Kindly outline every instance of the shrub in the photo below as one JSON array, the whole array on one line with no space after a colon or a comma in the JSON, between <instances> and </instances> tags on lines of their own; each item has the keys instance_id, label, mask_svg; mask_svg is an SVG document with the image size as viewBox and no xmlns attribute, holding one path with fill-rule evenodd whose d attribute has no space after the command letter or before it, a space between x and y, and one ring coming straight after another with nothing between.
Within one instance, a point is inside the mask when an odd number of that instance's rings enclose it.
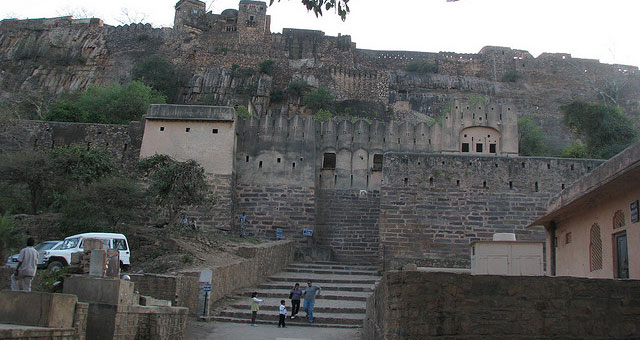
<instances>
[{"instance_id":1,"label":"shrub","mask_svg":"<svg viewBox=\"0 0 640 340\"><path fill-rule=\"evenodd\" d=\"M247 107L240 105L239 105L234 106L234 107L239 117L246 119L252 116L252 114L248 111Z\"/></svg>"},{"instance_id":2,"label":"shrub","mask_svg":"<svg viewBox=\"0 0 640 340\"><path fill-rule=\"evenodd\" d=\"M561 157L568 158L587 158L588 154L586 145L578 142L575 142L570 145L564 147L561 152Z\"/></svg>"},{"instance_id":3,"label":"shrub","mask_svg":"<svg viewBox=\"0 0 640 340\"><path fill-rule=\"evenodd\" d=\"M333 118L333 114L329 111L321 109L312 116L313 119L317 121L325 122Z\"/></svg>"},{"instance_id":4,"label":"shrub","mask_svg":"<svg viewBox=\"0 0 640 340\"><path fill-rule=\"evenodd\" d=\"M296 97L302 97L306 92L309 87L308 83L303 79L299 78L295 79L294 79L288 84L287 93L291 96L298 98Z\"/></svg>"},{"instance_id":5,"label":"shrub","mask_svg":"<svg viewBox=\"0 0 640 340\"><path fill-rule=\"evenodd\" d=\"M526 116L518 119L519 149L519 155L524 156L544 156L549 155L549 146L546 137L540 128L532 122L532 116Z\"/></svg>"},{"instance_id":6,"label":"shrub","mask_svg":"<svg viewBox=\"0 0 640 340\"><path fill-rule=\"evenodd\" d=\"M284 91L280 89L276 89L272 91L270 95L270 102L273 103L279 103L283 101L284 97Z\"/></svg>"},{"instance_id":7,"label":"shrub","mask_svg":"<svg viewBox=\"0 0 640 340\"><path fill-rule=\"evenodd\" d=\"M259 68L260 72L270 75L272 75L274 71L275 65L275 61L271 59L266 59L259 63Z\"/></svg>"},{"instance_id":8,"label":"shrub","mask_svg":"<svg viewBox=\"0 0 640 340\"><path fill-rule=\"evenodd\" d=\"M323 110L329 111L333 110L335 104L335 100L333 94L326 88L322 87L305 95L304 96L304 105L314 111Z\"/></svg>"},{"instance_id":9,"label":"shrub","mask_svg":"<svg viewBox=\"0 0 640 340\"><path fill-rule=\"evenodd\" d=\"M152 55L135 64L132 73L133 79L138 80L162 94L166 97L169 103L176 103L177 101L180 87L186 85L189 76L185 71L181 70L168 60L156 55Z\"/></svg>"}]
</instances>

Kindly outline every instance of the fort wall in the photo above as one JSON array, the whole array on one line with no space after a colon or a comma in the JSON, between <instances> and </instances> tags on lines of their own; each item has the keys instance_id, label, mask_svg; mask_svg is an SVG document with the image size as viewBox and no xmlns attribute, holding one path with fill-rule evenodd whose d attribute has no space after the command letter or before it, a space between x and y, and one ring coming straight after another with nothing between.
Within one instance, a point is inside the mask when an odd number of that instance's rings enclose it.
<instances>
[{"instance_id":1,"label":"fort wall","mask_svg":"<svg viewBox=\"0 0 640 340\"><path fill-rule=\"evenodd\" d=\"M407 263L415 263L420 266L469 268L470 262L470 242L491 239L494 233L516 233L518 239L544 241L543 231L524 228L530 221L546 211L546 203L553 195L603 162L598 160L486 156L398 153L385 153L383 174L384 178L380 196L380 218L379 225L381 262L385 269L396 269Z\"/></svg>"}]
</instances>

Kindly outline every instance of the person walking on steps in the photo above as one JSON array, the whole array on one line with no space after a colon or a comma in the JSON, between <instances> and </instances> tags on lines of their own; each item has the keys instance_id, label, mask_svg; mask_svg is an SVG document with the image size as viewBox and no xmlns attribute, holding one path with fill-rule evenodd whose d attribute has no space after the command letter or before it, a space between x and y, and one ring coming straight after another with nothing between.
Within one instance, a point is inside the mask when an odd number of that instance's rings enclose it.
<instances>
[{"instance_id":1,"label":"person walking on steps","mask_svg":"<svg viewBox=\"0 0 640 340\"><path fill-rule=\"evenodd\" d=\"M11 275L11 289L14 291L23 290L27 292L31 292L31 283L35 275L37 268L38 254L37 250L33 247L35 243L34 239L31 237L27 239L27 246L20 251L18 258L18 265L16 268L15 273Z\"/></svg>"},{"instance_id":2,"label":"person walking on steps","mask_svg":"<svg viewBox=\"0 0 640 340\"><path fill-rule=\"evenodd\" d=\"M251 307L252 317L251 322L251 326L255 327L257 326L255 322L256 322L257 314L259 310L259 303L264 301L261 299L257 298L257 292L253 292L252 295Z\"/></svg>"},{"instance_id":3,"label":"person walking on steps","mask_svg":"<svg viewBox=\"0 0 640 340\"><path fill-rule=\"evenodd\" d=\"M303 293L300 287L299 283L296 283L294 287L290 292L289 299L290 297L292 307L291 318L291 319L295 319L300 308L300 300L301 296Z\"/></svg>"},{"instance_id":4,"label":"person walking on steps","mask_svg":"<svg viewBox=\"0 0 640 340\"><path fill-rule=\"evenodd\" d=\"M279 319L278 328L283 327L281 328L286 328L285 321L287 312L285 302L285 300L281 300L281 304L279 308Z\"/></svg>"},{"instance_id":5,"label":"person walking on steps","mask_svg":"<svg viewBox=\"0 0 640 340\"><path fill-rule=\"evenodd\" d=\"M307 314L308 321L313 324L313 312L315 303L315 299L316 295L320 297L321 288L312 284L312 280L307 282L307 286L303 294L304 298L304 309Z\"/></svg>"}]
</instances>

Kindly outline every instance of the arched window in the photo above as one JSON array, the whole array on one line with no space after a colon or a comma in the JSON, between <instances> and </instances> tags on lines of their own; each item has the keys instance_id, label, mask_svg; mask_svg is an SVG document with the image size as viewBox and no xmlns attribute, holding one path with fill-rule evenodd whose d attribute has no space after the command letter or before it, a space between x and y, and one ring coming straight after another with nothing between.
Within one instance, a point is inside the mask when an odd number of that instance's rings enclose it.
<instances>
[{"instance_id":1,"label":"arched window","mask_svg":"<svg viewBox=\"0 0 640 340\"><path fill-rule=\"evenodd\" d=\"M613 229L616 229L625 226L625 218L624 214L621 210L617 210L614 215L613 218Z\"/></svg>"},{"instance_id":2,"label":"arched window","mask_svg":"<svg viewBox=\"0 0 640 340\"><path fill-rule=\"evenodd\" d=\"M594 271L602 269L602 262L603 264L602 255L602 241L601 236L600 227L597 223L592 225L590 233L590 243L589 247L590 263L590 271Z\"/></svg>"}]
</instances>

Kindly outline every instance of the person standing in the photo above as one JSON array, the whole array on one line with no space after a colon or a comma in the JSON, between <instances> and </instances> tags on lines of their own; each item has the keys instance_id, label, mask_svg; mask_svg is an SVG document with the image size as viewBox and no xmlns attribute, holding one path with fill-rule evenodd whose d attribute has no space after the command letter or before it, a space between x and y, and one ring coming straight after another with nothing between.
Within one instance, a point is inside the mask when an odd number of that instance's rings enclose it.
<instances>
[{"instance_id":1,"label":"person standing","mask_svg":"<svg viewBox=\"0 0 640 340\"><path fill-rule=\"evenodd\" d=\"M240 236L241 237L246 237L246 229L247 217L244 211L242 213L239 218L239 221L241 225Z\"/></svg>"},{"instance_id":2,"label":"person standing","mask_svg":"<svg viewBox=\"0 0 640 340\"><path fill-rule=\"evenodd\" d=\"M281 304L279 308L279 319L278 328L283 327L281 328L286 328L285 321L287 312L285 304L285 300L281 300Z\"/></svg>"},{"instance_id":3,"label":"person standing","mask_svg":"<svg viewBox=\"0 0 640 340\"><path fill-rule=\"evenodd\" d=\"M300 300L301 296L303 293L300 287L299 283L296 283L294 287L290 292L290 296L292 308L291 319L294 319L299 311L300 305Z\"/></svg>"},{"instance_id":4,"label":"person standing","mask_svg":"<svg viewBox=\"0 0 640 340\"><path fill-rule=\"evenodd\" d=\"M264 301L261 299L257 298L257 292L253 292L252 295L251 307L252 317L251 326L255 327L257 326L255 322L257 317L257 313L259 310L259 303Z\"/></svg>"},{"instance_id":5,"label":"person standing","mask_svg":"<svg viewBox=\"0 0 640 340\"><path fill-rule=\"evenodd\" d=\"M315 299L316 295L320 296L321 288L312 284L312 280L307 282L307 286L303 294L304 298L304 309L307 314L307 317L310 323L313 323L313 312L315 303Z\"/></svg>"},{"instance_id":6,"label":"person standing","mask_svg":"<svg viewBox=\"0 0 640 340\"><path fill-rule=\"evenodd\" d=\"M14 292L20 290L20 285L22 286L22 290L29 292L31 291L31 283L36 273L37 268L38 256L37 250L33 247L35 243L34 239L30 237L27 240L27 246L20 251L18 258L18 265L16 268L15 273L11 275L11 288Z\"/></svg>"}]
</instances>

